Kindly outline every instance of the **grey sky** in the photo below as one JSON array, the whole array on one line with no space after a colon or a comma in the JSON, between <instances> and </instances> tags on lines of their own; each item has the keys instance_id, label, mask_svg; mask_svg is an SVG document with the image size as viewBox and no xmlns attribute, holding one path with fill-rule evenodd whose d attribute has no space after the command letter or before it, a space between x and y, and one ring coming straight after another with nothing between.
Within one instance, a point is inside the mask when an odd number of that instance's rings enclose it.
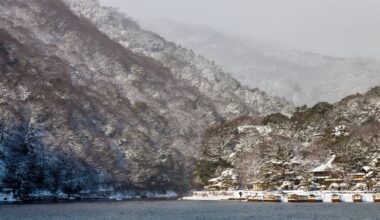
<instances>
[{"instance_id":1,"label":"grey sky","mask_svg":"<svg viewBox=\"0 0 380 220\"><path fill-rule=\"evenodd\" d=\"M350 57L368 57L380 59L380 0L189 0L99 0L104 4L120 7L124 11L132 17L148 19L163 19L205 25L218 29L234 32L238 34L248 34L254 37L270 42L280 44L294 48L312 51L332 55Z\"/></svg>"}]
</instances>

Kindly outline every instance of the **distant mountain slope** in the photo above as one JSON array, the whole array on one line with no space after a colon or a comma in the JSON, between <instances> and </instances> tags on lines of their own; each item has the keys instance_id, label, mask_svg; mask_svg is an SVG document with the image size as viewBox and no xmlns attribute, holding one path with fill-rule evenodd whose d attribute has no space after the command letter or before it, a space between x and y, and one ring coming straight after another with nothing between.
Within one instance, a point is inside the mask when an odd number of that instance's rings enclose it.
<instances>
[{"instance_id":1,"label":"distant mountain slope","mask_svg":"<svg viewBox=\"0 0 380 220\"><path fill-rule=\"evenodd\" d=\"M380 61L365 59L347 59L332 57L311 53L285 49L257 41L247 37L230 36L204 26L183 24L167 21L141 21L142 26L159 34L165 38L189 48L211 60L215 61L217 65L228 71L243 84L252 87L257 87L267 92L271 95L280 96L292 101L298 105L308 104L312 105L320 101L335 102L346 96L356 92L363 92L372 87L380 84Z\"/></svg>"},{"instance_id":2,"label":"distant mountain slope","mask_svg":"<svg viewBox=\"0 0 380 220\"><path fill-rule=\"evenodd\" d=\"M0 4L0 188L12 188L19 197L28 199L42 191L55 196L63 192L69 195L81 193L95 196L107 191L153 191L164 192L168 190L183 192L190 188L195 159L199 155L201 134L209 125L243 114L262 115L272 112L290 112L294 107L284 100L271 97L257 90L248 90L204 59L176 46L149 32L142 31L136 24L110 9L100 9L95 11L101 20L119 18L121 30L134 34L134 38L120 38L137 41L134 51L109 38L86 18L76 16L62 0L2 0ZM174 53L155 53L162 58L156 60L144 55L138 48L156 50L155 40L163 44L161 50L168 50ZM105 23L116 31L119 23ZM93 8L83 5L85 10L98 9L97 3ZM92 1L71 1L71 3L92 3Z\"/></svg>"}]
</instances>

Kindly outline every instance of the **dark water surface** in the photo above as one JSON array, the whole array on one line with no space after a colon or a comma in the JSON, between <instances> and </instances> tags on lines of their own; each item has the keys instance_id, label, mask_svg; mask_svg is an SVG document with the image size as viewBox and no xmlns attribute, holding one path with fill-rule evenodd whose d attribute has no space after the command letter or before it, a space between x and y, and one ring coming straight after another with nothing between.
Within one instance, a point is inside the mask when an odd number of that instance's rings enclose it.
<instances>
[{"instance_id":1,"label":"dark water surface","mask_svg":"<svg viewBox=\"0 0 380 220\"><path fill-rule=\"evenodd\" d=\"M287 203L275 204L252 203L240 202L178 201L137 201L133 202L104 202L82 203L39 204L17 205L8 205L0 204L0 220L11 220L130 220L214 220L229 219L240 220L280 220L278 219L293 220L305 219L312 220L335 220L339 219L350 220L380 220L380 204L351 204L347 203L341 204L291 204Z\"/></svg>"}]
</instances>

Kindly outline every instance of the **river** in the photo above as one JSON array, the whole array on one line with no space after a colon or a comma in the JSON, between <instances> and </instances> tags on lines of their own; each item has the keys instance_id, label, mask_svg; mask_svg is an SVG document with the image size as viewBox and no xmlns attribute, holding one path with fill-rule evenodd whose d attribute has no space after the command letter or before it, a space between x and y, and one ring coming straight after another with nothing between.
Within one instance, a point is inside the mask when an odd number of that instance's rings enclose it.
<instances>
[{"instance_id":1,"label":"river","mask_svg":"<svg viewBox=\"0 0 380 220\"><path fill-rule=\"evenodd\" d=\"M41 204L20 204L14 205L4 204L0 204L0 219L3 220L215 220L231 220L264 220L299 220L303 219L314 220L335 220L339 219L350 220L380 220L380 204L366 203L355 204L353 203L331 204L324 203L314 204L295 204L287 203L273 204L219 201L129 201L127 202L87 202L65 203Z\"/></svg>"}]
</instances>

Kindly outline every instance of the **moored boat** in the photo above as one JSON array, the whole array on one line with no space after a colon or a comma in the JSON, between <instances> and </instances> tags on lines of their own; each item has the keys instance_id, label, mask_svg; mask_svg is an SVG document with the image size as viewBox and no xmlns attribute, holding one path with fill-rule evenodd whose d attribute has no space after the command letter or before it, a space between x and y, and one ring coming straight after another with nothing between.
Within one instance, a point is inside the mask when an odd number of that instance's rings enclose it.
<instances>
[{"instance_id":1,"label":"moored boat","mask_svg":"<svg viewBox=\"0 0 380 220\"><path fill-rule=\"evenodd\" d=\"M243 201L248 199L246 198L239 198L235 197L231 197L229 198L228 199L228 200L233 201Z\"/></svg>"},{"instance_id":2,"label":"moored boat","mask_svg":"<svg viewBox=\"0 0 380 220\"><path fill-rule=\"evenodd\" d=\"M281 196L279 195L264 195L263 197L263 201L266 202L281 202L282 200L281 201Z\"/></svg>"},{"instance_id":3,"label":"moored boat","mask_svg":"<svg viewBox=\"0 0 380 220\"><path fill-rule=\"evenodd\" d=\"M263 202L263 197L261 196L252 196L254 197L249 197L247 200L247 202Z\"/></svg>"},{"instance_id":4,"label":"moored boat","mask_svg":"<svg viewBox=\"0 0 380 220\"><path fill-rule=\"evenodd\" d=\"M373 195L373 199L375 203L380 203L380 193L377 193Z\"/></svg>"},{"instance_id":5,"label":"moored boat","mask_svg":"<svg viewBox=\"0 0 380 220\"><path fill-rule=\"evenodd\" d=\"M358 194L354 194L352 197L353 202L362 202L363 201L362 196L363 195Z\"/></svg>"},{"instance_id":6,"label":"moored boat","mask_svg":"<svg viewBox=\"0 0 380 220\"><path fill-rule=\"evenodd\" d=\"M291 194L289 195L288 196L288 202L307 202L308 200L308 196L303 195Z\"/></svg>"},{"instance_id":7,"label":"moored boat","mask_svg":"<svg viewBox=\"0 0 380 220\"><path fill-rule=\"evenodd\" d=\"M323 199L313 194L310 194L308 197L307 201L311 203L322 202L323 202Z\"/></svg>"},{"instance_id":8,"label":"moored boat","mask_svg":"<svg viewBox=\"0 0 380 220\"><path fill-rule=\"evenodd\" d=\"M331 202L336 203L342 202L342 196L337 194L333 194L331 197Z\"/></svg>"}]
</instances>

